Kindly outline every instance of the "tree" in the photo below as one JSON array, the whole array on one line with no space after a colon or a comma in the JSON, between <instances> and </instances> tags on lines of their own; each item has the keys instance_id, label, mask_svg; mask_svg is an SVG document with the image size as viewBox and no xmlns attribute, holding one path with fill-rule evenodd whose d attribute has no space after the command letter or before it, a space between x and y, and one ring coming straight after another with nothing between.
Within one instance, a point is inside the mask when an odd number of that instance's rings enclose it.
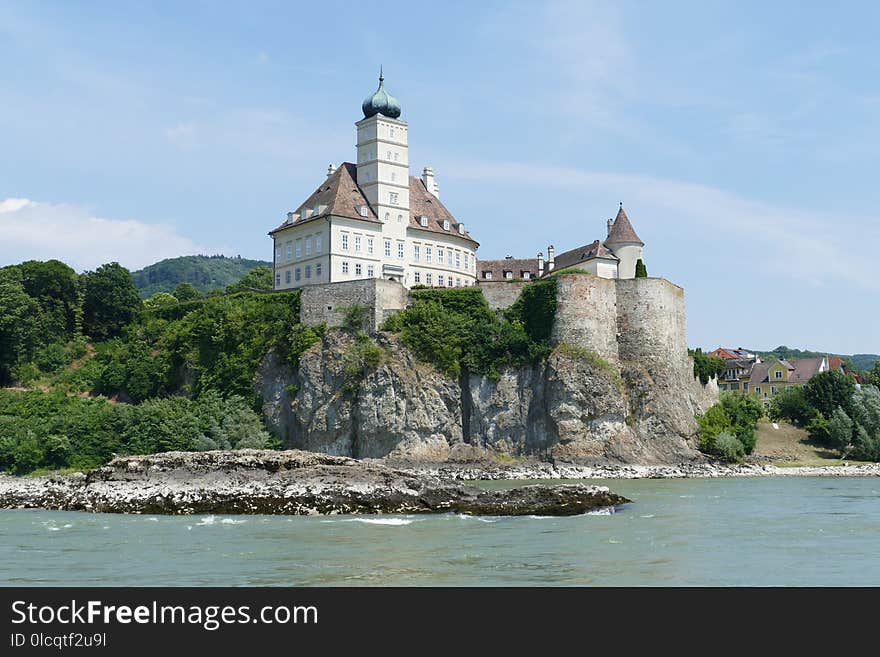
<instances>
[{"instance_id":1,"label":"tree","mask_svg":"<svg viewBox=\"0 0 880 657\"><path fill-rule=\"evenodd\" d=\"M11 370L16 364L30 359L40 343L41 310L39 304L26 293L21 283L8 272L0 272L0 383L9 383L11 376Z\"/></svg>"},{"instance_id":2,"label":"tree","mask_svg":"<svg viewBox=\"0 0 880 657\"><path fill-rule=\"evenodd\" d=\"M751 395L743 395L733 392L728 392L721 395L721 405L729 417L733 432L743 445L746 454L750 454L753 450L756 442L756 434L757 422L764 414L764 409L758 399Z\"/></svg>"},{"instance_id":3,"label":"tree","mask_svg":"<svg viewBox=\"0 0 880 657\"><path fill-rule=\"evenodd\" d=\"M855 390L855 383L850 377L840 371L827 371L816 375L805 385L805 395L808 402L826 419L830 419L836 408L842 408L849 416L852 410L852 397Z\"/></svg>"},{"instance_id":4,"label":"tree","mask_svg":"<svg viewBox=\"0 0 880 657\"><path fill-rule=\"evenodd\" d=\"M816 410L807 399L805 390L803 386L792 386L783 390L772 398L769 410L769 416L773 421L784 420L801 427L805 427L815 415Z\"/></svg>"},{"instance_id":5,"label":"tree","mask_svg":"<svg viewBox=\"0 0 880 657\"><path fill-rule=\"evenodd\" d=\"M873 368L866 373L867 382L875 387L880 388L880 359L874 363Z\"/></svg>"},{"instance_id":6,"label":"tree","mask_svg":"<svg viewBox=\"0 0 880 657\"><path fill-rule=\"evenodd\" d=\"M22 285L26 293L40 304L42 312L42 334L45 342L68 342L77 331L77 315L80 306L78 276L72 268L58 260L40 261L32 261L22 262L12 268L17 271Z\"/></svg>"},{"instance_id":7,"label":"tree","mask_svg":"<svg viewBox=\"0 0 880 657\"><path fill-rule=\"evenodd\" d=\"M96 341L102 341L120 334L123 327L132 321L141 305L139 294L132 280L130 271L115 262L100 266L96 271L83 273L83 327L86 334Z\"/></svg>"},{"instance_id":8,"label":"tree","mask_svg":"<svg viewBox=\"0 0 880 657\"><path fill-rule=\"evenodd\" d=\"M230 293L255 290L260 291L270 291L274 289L273 276L273 272L271 268L266 266L260 266L253 269L238 282L227 286L226 291Z\"/></svg>"},{"instance_id":9,"label":"tree","mask_svg":"<svg viewBox=\"0 0 880 657\"><path fill-rule=\"evenodd\" d=\"M635 278L647 278L648 277L646 266L641 258L637 260L635 268Z\"/></svg>"},{"instance_id":10,"label":"tree","mask_svg":"<svg viewBox=\"0 0 880 657\"><path fill-rule=\"evenodd\" d=\"M148 299L143 302L145 308L152 309L177 304L179 300L173 295L163 292L157 292Z\"/></svg>"},{"instance_id":11,"label":"tree","mask_svg":"<svg viewBox=\"0 0 880 657\"><path fill-rule=\"evenodd\" d=\"M704 355L701 348L689 352L693 359L694 363L693 371L695 377L698 377L702 384L706 385L710 379L715 378L721 374L725 368L725 362L723 359Z\"/></svg>"},{"instance_id":12,"label":"tree","mask_svg":"<svg viewBox=\"0 0 880 657\"><path fill-rule=\"evenodd\" d=\"M173 295L178 301L183 302L201 298L203 296L201 292L191 284L186 282L182 282L175 287L172 293Z\"/></svg>"},{"instance_id":13,"label":"tree","mask_svg":"<svg viewBox=\"0 0 880 657\"><path fill-rule=\"evenodd\" d=\"M834 411L831 418L828 423L828 441L830 446L840 451L842 457L845 457L850 448L853 438L855 426L852 420L842 408L838 407Z\"/></svg>"}]
</instances>

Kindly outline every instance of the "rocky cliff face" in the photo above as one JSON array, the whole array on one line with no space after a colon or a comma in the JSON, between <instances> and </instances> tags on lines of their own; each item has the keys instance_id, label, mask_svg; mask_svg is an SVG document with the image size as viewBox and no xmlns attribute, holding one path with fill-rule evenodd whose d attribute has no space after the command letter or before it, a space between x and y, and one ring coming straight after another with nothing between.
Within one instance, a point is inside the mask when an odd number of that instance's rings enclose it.
<instances>
[{"instance_id":1,"label":"rocky cliff face","mask_svg":"<svg viewBox=\"0 0 880 657\"><path fill-rule=\"evenodd\" d=\"M362 376L347 375L355 338L335 329L305 353L296 371L269 353L261 365L257 385L269 426L287 447L361 458L388 457L392 460L440 461L489 453L514 456L533 456L584 464L618 462L641 463L676 463L697 458L695 412L704 410L718 394L704 389L680 363L667 367L622 361L612 365L588 350L559 346L542 365L503 370L498 380L464 374L456 381L417 359L394 335L380 334L375 339L385 353L379 366Z\"/></svg>"}]
</instances>

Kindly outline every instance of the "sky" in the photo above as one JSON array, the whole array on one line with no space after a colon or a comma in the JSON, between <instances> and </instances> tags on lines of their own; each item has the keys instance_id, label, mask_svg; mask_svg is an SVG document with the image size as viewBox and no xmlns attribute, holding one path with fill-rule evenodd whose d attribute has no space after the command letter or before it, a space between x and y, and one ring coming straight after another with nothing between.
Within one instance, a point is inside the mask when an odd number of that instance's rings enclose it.
<instances>
[{"instance_id":1,"label":"sky","mask_svg":"<svg viewBox=\"0 0 880 657\"><path fill-rule=\"evenodd\" d=\"M380 65L410 127L411 174L433 166L444 203L480 242L479 257L532 257L552 243L558 253L605 236L605 224L622 202L645 246L648 275L665 277L685 288L691 346L769 349L781 345L840 353L880 353L880 147L880 3L726 2L348 2L0 2L0 265L56 257L83 271L114 260L134 270L161 259L196 252L272 260L271 230L321 183L329 163L352 161L361 101L375 90Z\"/></svg>"}]
</instances>

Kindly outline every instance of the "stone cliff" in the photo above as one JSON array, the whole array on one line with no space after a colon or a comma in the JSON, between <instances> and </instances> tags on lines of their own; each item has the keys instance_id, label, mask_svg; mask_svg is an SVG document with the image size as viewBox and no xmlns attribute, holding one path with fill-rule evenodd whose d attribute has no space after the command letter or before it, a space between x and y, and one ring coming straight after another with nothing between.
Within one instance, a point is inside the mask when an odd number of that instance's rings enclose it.
<instances>
[{"instance_id":1,"label":"stone cliff","mask_svg":"<svg viewBox=\"0 0 880 657\"><path fill-rule=\"evenodd\" d=\"M269 353L259 369L257 385L269 427L287 447L362 458L434 461L492 454L536 457L583 464L610 463L677 463L698 458L694 413L702 412L718 398L714 381L704 388L693 376L685 338L683 290L659 278L616 281L587 276L560 276L553 353L539 365L504 369L496 380L477 375L447 376L417 359L395 335L380 333L374 337L384 354L378 367L352 380L345 367L356 339L344 330L331 330L303 356L296 370Z\"/></svg>"}]
</instances>

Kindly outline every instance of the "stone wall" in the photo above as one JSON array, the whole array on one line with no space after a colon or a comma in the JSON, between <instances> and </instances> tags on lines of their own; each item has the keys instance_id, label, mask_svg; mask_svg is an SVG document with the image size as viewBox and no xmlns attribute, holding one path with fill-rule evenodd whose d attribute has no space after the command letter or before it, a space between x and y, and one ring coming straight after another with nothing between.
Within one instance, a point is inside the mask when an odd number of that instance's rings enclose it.
<instances>
[{"instance_id":1,"label":"stone wall","mask_svg":"<svg viewBox=\"0 0 880 657\"><path fill-rule=\"evenodd\" d=\"M326 322L328 326L340 326L343 321L345 308L355 305L364 306L369 309L370 329L375 331L389 314L405 308L409 301L409 294L405 287L399 283L380 279L364 279L302 287L300 319L303 324L312 325Z\"/></svg>"},{"instance_id":2,"label":"stone wall","mask_svg":"<svg viewBox=\"0 0 880 657\"><path fill-rule=\"evenodd\" d=\"M513 305L520 295L523 289L530 282L524 281L509 282L503 281L480 281L479 286L489 306L494 310L502 310L508 308Z\"/></svg>"},{"instance_id":3,"label":"stone wall","mask_svg":"<svg viewBox=\"0 0 880 657\"><path fill-rule=\"evenodd\" d=\"M581 347L597 353L606 360L616 363L618 359L617 322L617 280L603 278L591 275L563 274L558 277L556 317L550 339L554 345L565 343Z\"/></svg>"},{"instance_id":4,"label":"stone wall","mask_svg":"<svg viewBox=\"0 0 880 657\"><path fill-rule=\"evenodd\" d=\"M684 289L662 278L617 279L617 318L618 346L621 359L639 363L647 367L656 366L667 368L671 366L684 373L689 367L687 349Z\"/></svg>"}]
</instances>

